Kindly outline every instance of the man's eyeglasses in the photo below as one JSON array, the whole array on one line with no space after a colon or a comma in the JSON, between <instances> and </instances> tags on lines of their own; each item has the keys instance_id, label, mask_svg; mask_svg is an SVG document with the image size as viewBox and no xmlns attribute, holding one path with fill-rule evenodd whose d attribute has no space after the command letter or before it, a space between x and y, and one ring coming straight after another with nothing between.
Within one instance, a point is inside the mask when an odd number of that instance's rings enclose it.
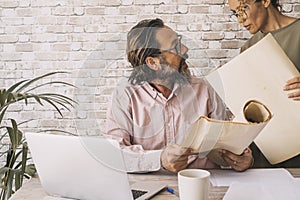
<instances>
[{"instance_id":1,"label":"man's eyeglasses","mask_svg":"<svg viewBox=\"0 0 300 200\"><path fill-rule=\"evenodd\" d=\"M239 0L240 4L236 11L232 11L233 13L231 15L232 18L236 18L237 19L239 23L243 23L244 20L248 18L248 14L247 13L251 8L251 6L255 3L261 1L259 0L255 0L250 3L246 3L246 1L244 0Z\"/></svg>"},{"instance_id":2,"label":"man's eyeglasses","mask_svg":"<svg viewBox=\"0 0 300 200\"><path fill-rule=\"evenodd\" d=\"M178 39L178 40L175 46L172 48L165 50L161 50L160 53L169 52L173 53L177 52L175 53L179 55L181 54L181 43L182 35L177 35Z\"/></svg>"}]
</instances>

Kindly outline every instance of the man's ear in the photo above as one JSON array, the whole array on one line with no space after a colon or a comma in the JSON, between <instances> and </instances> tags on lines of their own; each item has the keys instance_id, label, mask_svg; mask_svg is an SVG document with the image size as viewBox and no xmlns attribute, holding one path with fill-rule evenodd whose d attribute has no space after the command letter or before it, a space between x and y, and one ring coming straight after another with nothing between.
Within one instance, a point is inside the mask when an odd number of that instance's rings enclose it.
<instances>
[{"instance_id":1,"label":"man's ear","mask_svg":"<svg viewBox=\"0 0 300 200\"><path fill-rule=\"evenodd\" d=\"M160 69L160 65L159 60L157 57L149 57L151 56L147 57L145 60L145 64L146 63L148 67L155 71L159 70Z\"/></svg>"},{"instance_id":2,"label":"man's ear","mask_svg":"<svg viewBox=\"0 0 300 200\"><path fill-rule=\"evenodd\" d=\"M270 6L271 2L271 0L262 0L262 3L266 9L267 8Z\"/></svg>"}]
</instances>

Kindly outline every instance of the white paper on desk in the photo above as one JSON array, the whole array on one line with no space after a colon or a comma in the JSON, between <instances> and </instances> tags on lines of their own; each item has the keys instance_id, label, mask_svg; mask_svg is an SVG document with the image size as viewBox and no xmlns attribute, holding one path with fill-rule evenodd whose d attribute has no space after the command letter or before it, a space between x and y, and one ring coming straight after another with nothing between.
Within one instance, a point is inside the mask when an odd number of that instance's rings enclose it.
<instances>
[{"instance_id":1,"label":"white paper on desk","mask_svg":"<svg viewBox=\"0 0 300 200\"><path fill-rule=\"evenodd\" d=\"M282 90L286 81L293 77L298 76L299 72L280 47L271 34L269 34L253 46L234 58L229 62L206 76L207 79L217 92L223 99L226 104L236 117L237 122L243 120L242 109L244 103L251 99L255 99L265 104L274 114L273 118L254 141L272 165L288 159L300 153L300 125L299 121L300 103L287 98L287 92ZM219 82L215 80L221 80L224 87L222 89Z\"/></svg>"},{"instance_id":2,"label":"white paper on desk","mask_svg":"<svg viewBox=\"0 0 300 200\"><path fill-rule=\"evenodd\" d=\"M235 182L244 183L258 183L267 184L271 183L290 184L294 179L290 173L286 170L282 168L276 168L272 169L248 169L247 171L243 172L238 172L231 170L215 170L211 171L211 175L210 179L211 183L215 186L229 186L233 183Z\"/></svg>"},{"instance_id":3,"label":"white paper on desk","mask_svg":"<svg viewBox=\"0 0 300 200\"><path fill-rule=\"evenodd\" d=\"M223 200L299 200L300 198L300 191L298 186L292 182L291 184L279 183L269 183L265 184L259 183L240 183L236 182L231 184L228 190L224 196Z\"/></svg>"}]
</instances>

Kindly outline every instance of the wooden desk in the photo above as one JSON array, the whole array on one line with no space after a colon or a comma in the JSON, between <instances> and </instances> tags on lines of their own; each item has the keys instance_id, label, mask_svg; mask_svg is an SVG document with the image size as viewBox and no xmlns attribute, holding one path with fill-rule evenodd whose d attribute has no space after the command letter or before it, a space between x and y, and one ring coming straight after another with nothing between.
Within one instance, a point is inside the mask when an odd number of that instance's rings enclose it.
<instances>
[{"instance_id":1,"label":"wooden desk","mask_svg":"<svg viewBox=\"0 0 300 200\"><path fill-rule=\"evenodd\" d=\"M167 186L172 188L176 191L178 192L178 190L177 175L171 174L172 173L160 172L155 172L157 173L145 174L130 174L129 177L130 181L146 181L144 180L152 181L156 181L154 180L160 181L164 181ZM212 187L211 185L209 195L209 200L221 200L225 194L228 188L229 187ZM165 190L162 190L158 195L154 196L151 200L177 200L179 199L176 195L171 194Z\"/></svg>"},{"instance_id":2,"label":"wooden desk","mask_svg":"<svg viewBox=\"0 0 300 200\"><path fill-rule=\"evenodd\" d=\"M38 178L32 178L30 181L23 185L23 187L14 194L10 200L68 200L65 198L61 198L48 196L42 188ZM156 173L140 174L129 174L129 179L131 182L142 181L162 181L166 183L170 187L178 191L177 182L177 177L176 175L164 172L154 172ZM227 191L228 187L212 187L211 185L209 195L209 200L221 200ZM176 195L171 194L165 190L164 190L151 199L156 200L177 200L179 199ZM287 169L295 177L300 177L300 168Z\"/></svg>"},{"instance_id":3,"label":"wooden desk","mask_svg":"<svg viewBox=\"0 0 300 200\"><path fill-rule=\"evenodd\" d=\"M29 182L25 183L22 188L15 193L9 200L66 200L66 198L61 198L48 196L42 187L38 178L32 178ZM178 192L177 181L177 175L169 173L160 171L160 172L151 173L143 174L128 174L130 182L143 181L161 181ZM226 187L211 187L209 195L210 195L210 200L221 200L228 188ZM156 200L177 200L179 199L176 195L171 194L165 190L163 190L151 199Z\"/></svg>"}]
</instances>

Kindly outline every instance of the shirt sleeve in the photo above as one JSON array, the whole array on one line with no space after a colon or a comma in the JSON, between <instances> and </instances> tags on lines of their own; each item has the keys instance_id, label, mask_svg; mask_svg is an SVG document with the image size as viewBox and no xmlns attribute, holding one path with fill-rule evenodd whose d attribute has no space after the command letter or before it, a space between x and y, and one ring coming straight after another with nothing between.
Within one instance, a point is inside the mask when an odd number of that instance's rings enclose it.
<instances>
[{"instance_id":1,"label":"shirt sleeve","mask_svg":"<svg viewBox=\"0 0 300 200\"><path fill-rule=\"evenodd\" d=\"M208 82L207 81L209 96L210 96L209 101L210 99L210 109L209 114L208 112L210 118L220 120L224 120L231 121L234 117L233 113L230 110L226 105L225 103L216 92Z\"/></svg>"},{"instance_id":2,"label":"shirt sleeve","mask_svg":"<svg viewBox=\"0 0 300 200\"><path fill-rule=\"evenodd\" d=\"M132 144L133 130L133 121L131 107L130 94L123 87L119 87L114 91L111 102L108 109L107 115L106 128L106 132L105 136L118 141L122 150L126 168L127 172L144 172L157 171L161 168L160 157L162 150L144 150L143 145L136 145Z\"/></svg>"}]
</instances>

